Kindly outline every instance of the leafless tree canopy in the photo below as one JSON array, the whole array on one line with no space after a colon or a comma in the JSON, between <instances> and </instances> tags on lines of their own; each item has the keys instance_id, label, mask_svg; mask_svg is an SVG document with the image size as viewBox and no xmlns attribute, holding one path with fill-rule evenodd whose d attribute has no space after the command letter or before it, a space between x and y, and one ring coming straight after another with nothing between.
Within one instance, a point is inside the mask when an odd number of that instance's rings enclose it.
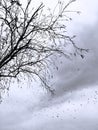
<instances>
[{"instance_id":1,"label":"leafless tree canopy","mask_svg":"<svg viewBox=\"0 0 98 130\"><path fill-rule=\"evenodd\" d=\"M66 17L66 12L68 12L67 7L76 0L72 0L68 2L70 3L65 4L65 5L58 1L58 5L59 9L57 14L54 13L57 7L56 7L52 13L50 9L48 9L48 13L44 14L43 10L44 6L42 2L36 9L34 8L32 9L30 8L31 0L28 1L26 7L24 8L21 3L17 0L1 0L0 3L0 89L4 89L6 83L13 78L18 78L22 75L27 75L27 76L31 75L35 75L46 85L48 89L50 89L46 83L46 82L41 74L41 72L47 65L49 61L49 57L53 55L55 53L57 53L66 57L66 58L70 58L71 55L76 55L78 54L83 58L82 52L85 50L77 47L73 41L73 37L68 36L66 32L66 28L65 21L70 20L72 19L67 16ZM69 54L67 50L66 52L66 47L68 44L72 45L75 51ZM77 13L79 13L78 10Z\"/></svg>"}]
</instances>

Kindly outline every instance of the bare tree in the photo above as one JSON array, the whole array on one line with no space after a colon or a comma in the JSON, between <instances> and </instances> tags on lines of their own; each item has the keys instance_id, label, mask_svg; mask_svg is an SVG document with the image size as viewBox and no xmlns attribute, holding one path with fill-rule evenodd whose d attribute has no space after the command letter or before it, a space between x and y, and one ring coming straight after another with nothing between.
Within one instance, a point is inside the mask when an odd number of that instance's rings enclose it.
<instances>
[{"instance_id":1,"label":"bare tree","mask_svg":"<svg viewBox=\"0 0 98 130\"><path fill-rule=\"evenodd\" d=\"M83 59L83 51L87 51L87 50L79 48L76 46L73 40L74 36L72 37L68 36L66 32L66 28L65 21L71 20L72 19L65 14L68 12L67 8L71 3L75 1L76 0L71 0L66 4L65 5L58 1L58 5L59 9L57 14L54 13L57 7L56 7L52 13L50 9L48 11L50 12L45 14L43 11L44 6L42 2L36 9L32 9L30 8L31 2L31 0L28 1L26 7L23 7L21 3L17 0L1 0L0 5L0 90L5 90L3 89L7 88L6 83L14 78L19 79L23 76L32 76L36 75L41 81L49 91L53 92L48 85L46 81L41 72L48 64L51 58L49 60L49 57L55 54L58 54L67 58L69 58L73 55L80 55ZM71 53L67 51L66 50L66 46L70 44L74 49L75 50ZM76 13L80 13L77 10Z\"/></svg>"}]
</instances>

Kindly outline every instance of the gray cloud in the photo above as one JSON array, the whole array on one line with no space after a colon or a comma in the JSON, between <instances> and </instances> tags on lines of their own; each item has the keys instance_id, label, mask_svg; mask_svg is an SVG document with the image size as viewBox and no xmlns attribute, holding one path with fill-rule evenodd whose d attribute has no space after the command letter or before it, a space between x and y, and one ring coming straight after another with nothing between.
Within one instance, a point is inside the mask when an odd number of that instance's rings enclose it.
<instances>
[{"instance_id":1,"label":"gray cloud","mask_svg":"<svg viewBox=\"0 0 98 130\"><path fill-rule=\"evenodd\" d=\"M79 36L78 38L79 46L86 48L89 48L89 52L86 54L84 59L82 59L79 57L76 58L69 62L68 61L64 63L58 72L56 76L57 81L56 82L55 88L56 92L56 95L61 95L66 92L70 91L74 91L95 85L98 85L98 78L97 80L98 74L98 32L97 27L98 25L96 21L95 25L91 26L86 26L88 25L83 26L82 31L82 32L77 35ZM77 43L77 40L76 41Z\"/></svg>"},{"instance_id":2,"label":"gray cloud","mask_svg":"<svg viewBox=\"0 0 98 130\"><path fill-rule=\"evenodd\" d=\"M41 126L40 126L34 130L40 130L40 129L44 130L48 129L46 130L55 130L53 129L60 130L89 130L87 129L92 130L98 130L98 125L97 124L98 118L97 120L95 119L96 120L90 119L89 119L83 118L85 119L77 120L73 120L69 119L65 120L61 121L63 120L59 121L61 120L57 121L53 121L55 120L46 123Z\"/></svg>"}]
</instances>

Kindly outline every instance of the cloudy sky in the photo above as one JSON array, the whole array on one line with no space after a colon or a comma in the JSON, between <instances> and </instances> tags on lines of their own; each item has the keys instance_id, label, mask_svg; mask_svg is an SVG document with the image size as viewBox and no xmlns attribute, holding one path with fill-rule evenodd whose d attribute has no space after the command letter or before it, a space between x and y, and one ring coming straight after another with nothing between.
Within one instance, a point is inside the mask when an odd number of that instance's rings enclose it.
<instances>
[{"instance_id":1,"label":"cloudy sky","mask_svg":"<svg viewBox=\"0 0 98 130\"><path fill-rule=\"evenodd\" d=\"M31 87L24 83L22 88L18 88L16 83L12 87L9 92L9 93L3 96L3 101L0 105L0 130L41 130L39 129L46 130L98 130L98 92L98 79L97 81L98 73L98 44L97 46L98 38L98 29L97 31L98 23L98 1L96 0L91 1L87 0L77 0L72 6L71 4L71 9L80 10L82 15L73 16L73 21L68 25L69 34L76 34L77 36L75 42L80 46L85 48L89 48L89 53L85 55L84 59L77 57L71 60L63 60L63 64L59 66L59 70L54 72L54 78L52 82L54 83L53 87L55 90L55 94L56 95L52 96L48 93L36 83L31 83ZM48 6L53 7L57 1L47 0L42 1ZM39 0L34 3L36 5L41 1Z\"/></svg>"}]
</instances>

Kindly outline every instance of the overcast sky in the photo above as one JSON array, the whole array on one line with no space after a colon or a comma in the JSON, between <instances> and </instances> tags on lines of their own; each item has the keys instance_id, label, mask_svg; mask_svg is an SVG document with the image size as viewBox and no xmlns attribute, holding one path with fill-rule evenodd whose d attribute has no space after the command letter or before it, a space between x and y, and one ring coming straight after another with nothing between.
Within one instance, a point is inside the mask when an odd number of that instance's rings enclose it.
<instances>
[{"instance_id":1,"label":"overcast sky","mask_svg":"<svg viewBox=\"0 0 98 130\"><path fill-rule=\"evenodd\" d=\"M77 36L75 41L79 46L90 49L89 53L85 55L85 57L83 60L79 57L77 57L72 60L63 60L63 64L59 66L59 70L54 72L54 78L52 82L54 83L55 94L53 97L49 94L43 89L36 84L38 83L32 83L30 89L24 82L24 86L22 89L17 87L17 84L14 84L12 88L10 89L9 96L7 94L3 97L3 101L0 105L0 130L41 130L39 129L46 130L98 130L98 92L98 50L98 28L97 30L98 24L98 0L77 0L71 7L71 9L76 9L81 11L81 15L73 16L73 21L68 25L69 34L76 34ZM56 1L50 0L42 0L46 5L52 8L56 3ZM41 1L39 0L33 3L36 5Z\"/></svg>"}]
</instances>

